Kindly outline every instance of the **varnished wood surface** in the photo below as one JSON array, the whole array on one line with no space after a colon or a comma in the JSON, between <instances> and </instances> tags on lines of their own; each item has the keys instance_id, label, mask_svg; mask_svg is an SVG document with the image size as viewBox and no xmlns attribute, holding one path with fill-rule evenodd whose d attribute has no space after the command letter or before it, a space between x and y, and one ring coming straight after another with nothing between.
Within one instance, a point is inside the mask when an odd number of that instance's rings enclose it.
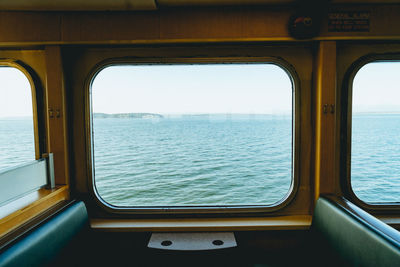
<instances>
[{"instance_id":1,"label":"varnished wood surface","mask_svg":"<svg viewBox=\"0 0 400 267\"><path fill-rule=\"evenodd\" d=\"M293 40L288 33L287 27L289 18L296 10L287 7L274 6L270 7L224 7L163 9L154 11L96 12L22 12L0 11L0 45L7 46L22 44L117 44L187 42L267 41L288 41ZM336 6L331 8L332 11L366 11L370 13L370 32L329 32L328 27L328 16L324 17L321 26L321 32L314 40L330 40L373 39L400 40L400 27L397 27L400 10L400 5L386 5Z\"/></svg>"},{"instance_id":2,"label":"varnished wood surface","mask_svg":"<svg viewBox=\"0 0 400 267\"><path fill-rule=\"evenodd\" d=\"M49 153L53 153L54 157L54 163L55 183L61 185L68 184L69 178L69 167L68 144L67 116L66 99L64 80L64 74L62 60L61 50L59 46L48 46L45 48L46 70L46 108L47 130L47 148Z\"/></svg>"},{"instance_id":3,"label":"varnished wood surface","mask_svg":"<svg viewBox=\"0 0 400 267\"><path fill-rule=\"evenodd\" d=\"M294 149L295 157L293 169L298 183L290 201L281 209L274 211L273 215L291 215L310 214L312 209L310 185L312 163L310 159L312 144L311 112L312 90L311 86L312 62L312 51L310 45L299 44L292 46L287 45L273 46L259 46L255 45L241 46L228 45L224 46L160 47L150 48L144 47L119 49L107 48L97 48L82 50L76 50L80 53L76 56L72 49L70 54L71 64L67 66L68 72L74 73L70 76L73 82L71 89L73 93L71 105L73 109L73 118L74 129L72 138L73 142L72 155L74 169L71 177L78 177L75 186L77 192L88 197L88 209L94 213L98 212L100 216L114 216L113 212L96 199L93 187L91 157L86 155L91 153L90 108L90 102L89 87L91 78L90 74L98 63L111 58L126 58L132 62L154 58L166 62L184 58L188 62L195 62L200 59L204 62L208 60L224 61L224 59L248 61L263 60L268 63L268 56L278 56L295 69L294 75L295 81L295 107L296 111L295 120L296 149ZM132 217L141 211L126 216ZM168 217L172 214L164 214ZM81 102L84 98L86 103ZM270 211L275 209L271 207Z\"/></svg>"},{"instance_id":4,"label":"varnished wood surface","mask_svg":"<svg viewBox=\"0 0 400 267\"><path fill-rule=\"evenodd\" d=\"M325 41L320 43L317 54L315 65L315 122L315 195L315 201L323 193L335 193L335 139L336 99L336 43L331 41Z\"/></svg>"},{"instance_id":5,"label":"varnished wood surface","mask_svg":"<svg viewBox=\"0 0 400 267\"><path fill-rule=\"evenodd\" d=\"M218 218L214 219L210 218L206 219L143 219L139 220L125 219L91 219L90 225L92 229L100 231L150 231L154 232L171 231L175 231L179 232L184 231L230 231L267 230L302 230L309 229L311 222L311 216L303 215L305 216L281 216L262 218Z\"/></svg>"},{"instance_id":6,"label":"varnished wood surface","mask_svg":"<svg viewBox=\"0 0 400 267\"><path fill-rule=\"evenodd\" d=\"M15 229L24 223L32 219L40 213L60 202L69 198L69 186L62 186L52 190L46 189L42 189L38 190L31 203L25 206L25 202L23 207L20 207L15 211L7 216L0 219L0 238L7 234L9 232ZM10 205L14 205L15 208L19 206L18 201L26 201L21 199L17 199L14 203L1 207L0 209L6 209L8 212L10 209Z\"/></svg>"},{"instance_id":7,"label":"varnished wood surface","mask_svg":"<svg viewBox=\"0 0 400 267\"><path fill-rule=\"evenodd\" d=\"M60 32L61 18L60 14L56 13L16 12L10 12L0 11L0 42L16 42L20 43L29 42L42 42L60 40Z\"/></svg>"}]
</instances>

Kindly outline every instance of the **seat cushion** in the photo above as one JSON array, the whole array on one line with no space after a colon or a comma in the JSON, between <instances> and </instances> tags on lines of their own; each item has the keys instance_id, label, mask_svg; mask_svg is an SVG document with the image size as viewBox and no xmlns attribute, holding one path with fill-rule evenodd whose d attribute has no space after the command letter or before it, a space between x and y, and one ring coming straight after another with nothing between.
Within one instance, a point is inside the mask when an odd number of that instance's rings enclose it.
<instances>
[{"instance_id":1,"label":"seat cushion","mask_svg":"<svg viewBox=\"0 0 400 267\"><path fill-rule=\"evenodd\" d=\"M312 228L319 236L327 242L329 248L337 252L341 257L354 266L400 266L400 233L354 205L348 201L344 202L345 205L327 198L320 197L317 202L313 217Z\"/></svg>"},{"instance_id":2,"label":"seat cushion","mask_svg":"<svg viewBox=\"0 0 400 267\"><path fill-rule=\"evenodd\" d=\"M61 252L63 248L69 244L72 239L84 231L88 231L89 227L87 210L83 202L79 201L71 204L46 221L23 236L2 251L0 255L0 266L43 266L50 262Z\"/></svg>"}]
</instances>

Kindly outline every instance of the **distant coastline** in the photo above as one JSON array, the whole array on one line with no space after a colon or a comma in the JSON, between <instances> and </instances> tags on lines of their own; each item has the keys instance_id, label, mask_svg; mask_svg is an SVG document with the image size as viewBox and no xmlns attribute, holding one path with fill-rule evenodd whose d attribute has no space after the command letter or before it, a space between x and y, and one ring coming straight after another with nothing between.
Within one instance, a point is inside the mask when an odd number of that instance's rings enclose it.
<instances>
[{"instance_id":1,"label":"distant coastline","mask_svg":"<svg viewBox=\"0 0 400 267\"><path fill-rule=\"evenodd\" d=\"M117 113L113 114L105 113L93 113L93 117L96 119L120 118L127 119L173 119L177 118L188 119L229 119L233 118L238 119L243 119L266 118L271 118L278 116L278 117L283 116L289 116L292 114L254 114L236 113L232 114L228 113L201 113L195 114L197 113L179 114L169 114L147 113Z\"/></svg>"},{"instance_id":2,"label":"distant coastline","mask_svg":"<svg viewBox=\"0 0 400 267\"><path fill-rule=\"evenodd\" d=\"M94 118L128 118L147 119L162 118L164 117L160 114L150 113L120 113L116 114L98 113L94 113Z\"/></svg>"}]
</instances>

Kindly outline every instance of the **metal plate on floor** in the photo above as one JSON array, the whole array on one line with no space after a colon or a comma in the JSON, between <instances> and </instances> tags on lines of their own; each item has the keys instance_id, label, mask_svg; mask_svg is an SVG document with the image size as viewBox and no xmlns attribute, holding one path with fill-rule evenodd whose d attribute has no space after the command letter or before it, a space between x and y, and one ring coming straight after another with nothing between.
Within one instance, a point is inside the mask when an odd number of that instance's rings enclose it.
<instances>
[{"instance_id":1,"label":"metal plate on floor","mask_svg":"<svg viewBox=\"0 0 400 267\"><path fill-rule=\"evenodd\" d=\"M205 232L203 233L153 233L149 241L148 246L150 248L173 250L195 251L198 250L209 250L229 248L236 247L237 245L233 232Z\"/></svg>"}]
</instances>

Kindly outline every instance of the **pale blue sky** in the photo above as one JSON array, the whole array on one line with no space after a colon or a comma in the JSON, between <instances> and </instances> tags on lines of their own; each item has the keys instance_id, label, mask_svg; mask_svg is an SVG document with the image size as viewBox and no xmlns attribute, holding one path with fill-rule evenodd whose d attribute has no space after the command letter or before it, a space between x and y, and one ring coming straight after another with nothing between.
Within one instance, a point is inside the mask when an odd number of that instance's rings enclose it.
<instances>
[{"instance_id":1,"label":"pale blue sky","mask_svg":"<svg viewBox=\"0 0 400 267\"><path fill-rule=\"evenodd\" d=\"M231 113L260 114L283 113L290 113L292 105L291 99L292 91L292 86L290 78L282 68L271 64L200 64L196 65L147 65L113 66L105 68L95 77L92 87L93 112L112 113L147 112L165 114Z\"/></svg>"},{"instance_id":2,"label":"pale blue sky","mask_svg":"<svg viewBox=\"0 0 400 267\"><path fill-rule=\"evenodd\" d=\"M359 70L354 78L353 87L353 112L387 112L400 113L400 62L377 62L375 63L370 63L365 65Z\"/></svg>"},{"instance_id":3,"label":"pale blue sky","mask_svg":"<svg viewBox=\"0 0 400 267\"><path fill-rule=\"evenodd\" d=\"M32 116L32 104L31 87L29 81L25 75L19 70L15 68L10 67L6 67L0 66L0 79L1 83L0 90L0 118L5 117L11 117Z\"/></svg>"},{"instance_id":4,"label":"pale blue sky","mask_svg":"<svg viewBox=\"0 0 400 267\"><path fill-rule=\"evenodd\" d=\"M272 64L213 64L211 65L189 65L115 66L104 69L97 75L93 82L93 112L114 113L137 112L146 112L166 114L195 113L233 113L262 114L291 113L291 82L287 73L277 66ZM361 68L354 78L353 91L353 112L400 112L400 84L398 80L400 75L400 63L387 63L370 63ZM32 105L30 83L22 72L17 69L9 67L0 67L0 79L2 83L0 90L0 117L11 117L32 116Z\"/></svg>"}]
</instances>

